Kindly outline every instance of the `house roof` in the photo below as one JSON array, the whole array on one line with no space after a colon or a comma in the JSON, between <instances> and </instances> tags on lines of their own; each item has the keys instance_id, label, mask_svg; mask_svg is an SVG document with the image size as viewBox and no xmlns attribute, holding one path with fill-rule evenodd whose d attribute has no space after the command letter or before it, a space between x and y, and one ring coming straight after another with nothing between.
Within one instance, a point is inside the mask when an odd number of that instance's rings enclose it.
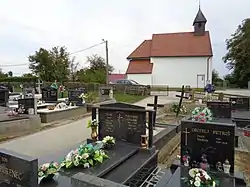
<instances>
[{"instance_id":1,"label":"house roof","mask_svg":"<svg viewBox=\"0 0 250 187\"><path fill-rule=\"evenodd\" d=\"M134 58L148 58L150 57L151 45L152 40L145 40L130 54L127 58L127 59Z\"/></svg>"},{"instance_id":2,"label":"house roof","mask_svg":"<svg viewBox=\"0 0 250 187\"><path fill-rule=\"evenodd\" d=\"M152 39L153 40L146 40L128 56L128 59L144 58L155 57L183 57L206 56L213 56L212 49L209 32L207 30L204 35L200 36L198 36L194 35L194 32L169 33L163 34L153 34Z\"/></svg>"},{"instance_id":3,"label":"house roof","mask_svg":"<svg viewBox=\"0 0 250 187\"><path fill-rule=\"evenodd\" d=\"M121 79L126 79L126 74L109 74L109 82L110 82Z\"/></svg>"},{"instance_id":4,"label":"house roof","mask_svg":"<svg viewBox=\"0 0 250 187\"><path fill-rule=\"evenodd\" d=\"M145 59L147 60L130 60L126 73L127 74L151 74L152 72L153 65L154 64L150 63L150 59Z\"/></svg>"}]
</instances>

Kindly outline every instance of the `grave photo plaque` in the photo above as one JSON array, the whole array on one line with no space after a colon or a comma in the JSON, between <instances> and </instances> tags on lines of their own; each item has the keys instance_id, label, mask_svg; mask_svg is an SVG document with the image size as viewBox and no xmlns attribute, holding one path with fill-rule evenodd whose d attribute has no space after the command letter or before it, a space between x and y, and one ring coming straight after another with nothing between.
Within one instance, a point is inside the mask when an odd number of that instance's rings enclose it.
<instances>
[{"instance_id":1,"label":"grave photo plaque","mask_svg":"<svg viewBox=\"0 0 250 187\"><path fill-rule=\"evenodd\" d=\"M5 149L0 149L0 186L3 187L38 187L38 177L37 172L38 164L38 160L28 156L21 155Z\"/></svg>"},{"instance_id":2,"label":"grave photo plaque","mask_svg":"<svg viewBox=\"0 0 250 187\"><path fill-rule=\"evenodd\" d=\"M182 120L181 125L181 160L183 165L185 156L190 156L190 162L191 166L195 163L202 163L202 156L206 155L205 156L210 168L214 170L218 170L217 166L219 164L223 165L227 159L231 165L230 172L234 174L234 157L235 127L233 124L215 123L202 123L194 121L186 120Z\"/></svg>"},{"instance_id":3,"label":"grave photo plaque","mask_svg":"<svg viewBox=\"0 0 250 187\"><path fill-rule=\"evenodd\" d=\"M207 103L207 107L212 111L213 117L220 118L231 118L231 102L221 101L208 101Z\"/></svg>"},{"instance_id":4,"label":"grave photo plaque","mask_svg":"<svg viewBox=\"0 0 250 187\"><path fill-rule=\"evenodd\" d=\"M141 135L145 135L146 133L146 112L141 109L131 109L127 108L123 110L119 111L119 109L115 110L111 108L105 107L103 109L102 105L99 109L99 138L101 139L105 137L106 136L112 136L118 140L140 145L141 141Z\"/></svg>"},{"instance_id":5,"label":"grave photo plaque","mask_svg":"<svg viewBox=\"0 0 250 187\"><path fill-rule=\"evenodd\" d=\"M243 110L248 111L249 109L249 97L232 97L231 96L230 101L232 104L232 110L241 110L245 111Z\"/></svg>"}]
</instances>

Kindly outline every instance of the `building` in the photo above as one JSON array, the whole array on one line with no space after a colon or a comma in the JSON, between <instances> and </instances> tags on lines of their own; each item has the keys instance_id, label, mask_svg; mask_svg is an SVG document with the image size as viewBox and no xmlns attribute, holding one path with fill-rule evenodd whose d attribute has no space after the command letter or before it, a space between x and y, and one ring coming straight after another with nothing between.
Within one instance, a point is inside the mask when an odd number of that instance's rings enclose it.
<instances>
[{"instance_id":1,"label":"building","mask_svg":"<svg viewBox=\"0 0 250 187\"><path fill-rule=\"evenodd\" d=\"M190 32L155 34L152 35L152 39L143 41L127 58L130 61L126 73L128 79L132 79L142 84L153 85L168 85L171 87L180 87L183 85L189 85L192 87L196 87L203 88L207 81L212 81L212 57L213 55L209 32L205 30L207 20L206 19L200 8L199 9L193 23L194 31Z\"/></svg>"},{"instance_id":2,"label":"building","mask_svg":"<svg viewBox=\"0 0 250 187\"><path fill-rule=\"evenodd\" d=\"M126 74L119 74L121 73L117 74L113 73L111 74L109 74L109 82L113 82L117 80L124 79L126 79L126 77L127 79Z\"/></svg>"}]
</instances>

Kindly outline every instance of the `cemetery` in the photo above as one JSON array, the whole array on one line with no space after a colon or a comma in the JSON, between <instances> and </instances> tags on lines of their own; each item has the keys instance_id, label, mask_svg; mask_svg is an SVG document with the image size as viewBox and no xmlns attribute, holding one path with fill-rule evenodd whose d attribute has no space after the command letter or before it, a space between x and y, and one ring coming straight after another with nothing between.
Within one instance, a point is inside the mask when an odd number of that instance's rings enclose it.
<instances>
[{"instance_id":1,"label":"cemetery","mask_svg":"<svg viewBox=\"0 0 250 187\"><path fill-rule=\"evenodd\" d=\"M91 110L92 120L82 126L91 129L88 139L66 149L45 154L38 158L33 158L4 149L0 149L0 160L1 164L0 173L0 186L49 187L71 187L91 186L95 187L102 186L141 187L139 186L170 187L200 186L205 187L246 187L245 175L240 171L235 169L235 156L239 141L238 127L244 126L238 120L244 120L247 125L247 118L242 118L248 116L249 104L245 99L234 97L228 101L214 100L207 101L206 104L195 104L191 113L183 106L189 98L185 96L185 92L183 88L177 104L173 104L171 109L177 120L172 123L158 122L157 111L163 111L165 105L158 103L159 94L153 95L153 102L146 104L150 109L140 106L116 102L97 105L92 105ZM17 101L18 109L9 111L8 114L4 113L5 107L1 107L1 128L10 129L10 122L16 126L11 129L19 129L18 125L30 128L36 128L43 122L55 121L59 118L66 119L76 115L80 115L87 112L87 108L85 104L86 94L84 89L68 90L69 95L67 100L58 99L57 92L51 88L42 90L42 100L38 103L36 97L25 97ZM168 169L158 167L159 159L159 153L169 142L180 135L180 156L173 161ZM99 94L103 101L110 101L110 87L101 87ZM31 118L35 124L26 125Z\"/></svg>"}]
</instances>

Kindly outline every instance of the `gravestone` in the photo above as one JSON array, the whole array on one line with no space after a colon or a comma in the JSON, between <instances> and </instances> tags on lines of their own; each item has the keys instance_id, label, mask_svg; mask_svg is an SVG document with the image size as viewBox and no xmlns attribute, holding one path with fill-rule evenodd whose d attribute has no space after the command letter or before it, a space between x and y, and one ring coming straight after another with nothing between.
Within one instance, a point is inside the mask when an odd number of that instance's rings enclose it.
<instances>
[{"instance_id":1,"label":"gravestone","mask_svg":"<svg viewBox=\"0 0 250 187\"><path fill-rule=\"evenodd\" d=\"M230 101L232 104L232 110L239 110L248 111L249 109L249 97L232 97L231 96Z\"/></svg>"},{"instance_id":2,"label":"gravestone","mask_svg":"<svg viewBox=\"0 0 250 187\"><path fill-rule=\"evenodd\" d=\"M225 101L208 101L207 104L207 106L211 111L213 115L213 117L218 118L231 118L231 102Z\"/></svg>"},{"instance_id":3,"label":"gravestone","mask_svg":"<svg viewBox=\"0 0 250 187\"><path fill-rule=\"evenodd\" d=\"M79 98L79 96L83 93L85 93L84 90L80 90L76 89L77 90L68 90L68 94L69 102L75 102L77 106L78 105L82 105L82 98Z\"/></svg>"},{"instance_id":4,"label":"gravestone","mask_svg":"<svg viewBox=\"0 0 250 187\"><path fill-rule=\"evenodd\" d=\"M35 93L35 89L33 88L25 88L23 89L24 97L25 98L34 98Z\"/></svg>"},{"instance_id":5,"label":"gravestone","mask_svg":"<svg viewBox=\"0 0 250 187\"><path fill-rule=\"evenodd\" d=\"M207 157L208 163L211 169L216 170L216 164L219 162L223 164L227 158L231 166L230 171L232 173L234 173L234 163L235 131L235 126L232 124L218 123L212 122L214 123L202 123L194 121L188 120L181 120L181 158L186 155L190 156L190 165L192 166L193 163L200 163L202 155L205 154ZM181 159L182 165L183 163L183 159Z\"/></svg>"},{"instance_id":6,"label":"gravestone","mask_svg":"<svg viewBox=\"0 0 250 187\"><path fill-rule=\"evenodd\" d=\"M37 114L37 106L36 99L34 98L25 98L23 99L18 99L18 108L24 108L24 114Z\"/></svg>"},{"instance_id":7,"label":"gravestone","mask_svg":"<svg viewBox=\"0 0 250 187\"><path fill-rule=\"evenodd\" d=\"M5 87L1 86L3 87L0 87L0 106L7 106L8 101L9 97L9 90Z\"/></svg>"},{"instance_id":8,"label":"gravestone","mask_svg":"<svg viewBox=\"0 0 250 187\"><path fill-rule=\"evenodd\" d=\"M143 107L128 104L122 103L114 103L112 104L102 105L98 108L99 114L98 112L99 120L98 118L99 124L99 139L103 139L106 136L112 136L118 140L127 142L139 145L141 144L141 135L145 135L146 133L146 113L147 111L143 109Z\"/></svg>"},{"instance_id":9,"label":"gravestone","mask_svg":"<svg viewBox=\"0 0 250 187\"><path fill-rule=\"evenodd\" d=\"M109 87L100 87L99 90L99 97L101 101L107 100L110 99L110 90L113 88Z\"/></svg>"},{"instance_id":10,"label":"gravestone","mask_svg":"<svg viewBox=\"0 0 250 187\"><path fill-rule=\"evenodd\" d=\"M57 89L51 88L52 87L48 87L46 88L42 88L42 100L46 102L47 103L56 103L58 99L58 93Z\"/></svg>"},{"instance_id":11,"label":"gravestone","mask_svg":"<svg viewBox=\"0 0 250 187\"><path fill-rule=\"evenodd\" d=\"M0 186L3 187L38 187L38 177L37 173L38 167L38 160L31 157L15 153L15 152L4 149L0 149Z\"/></svg>"}]
</instances>

